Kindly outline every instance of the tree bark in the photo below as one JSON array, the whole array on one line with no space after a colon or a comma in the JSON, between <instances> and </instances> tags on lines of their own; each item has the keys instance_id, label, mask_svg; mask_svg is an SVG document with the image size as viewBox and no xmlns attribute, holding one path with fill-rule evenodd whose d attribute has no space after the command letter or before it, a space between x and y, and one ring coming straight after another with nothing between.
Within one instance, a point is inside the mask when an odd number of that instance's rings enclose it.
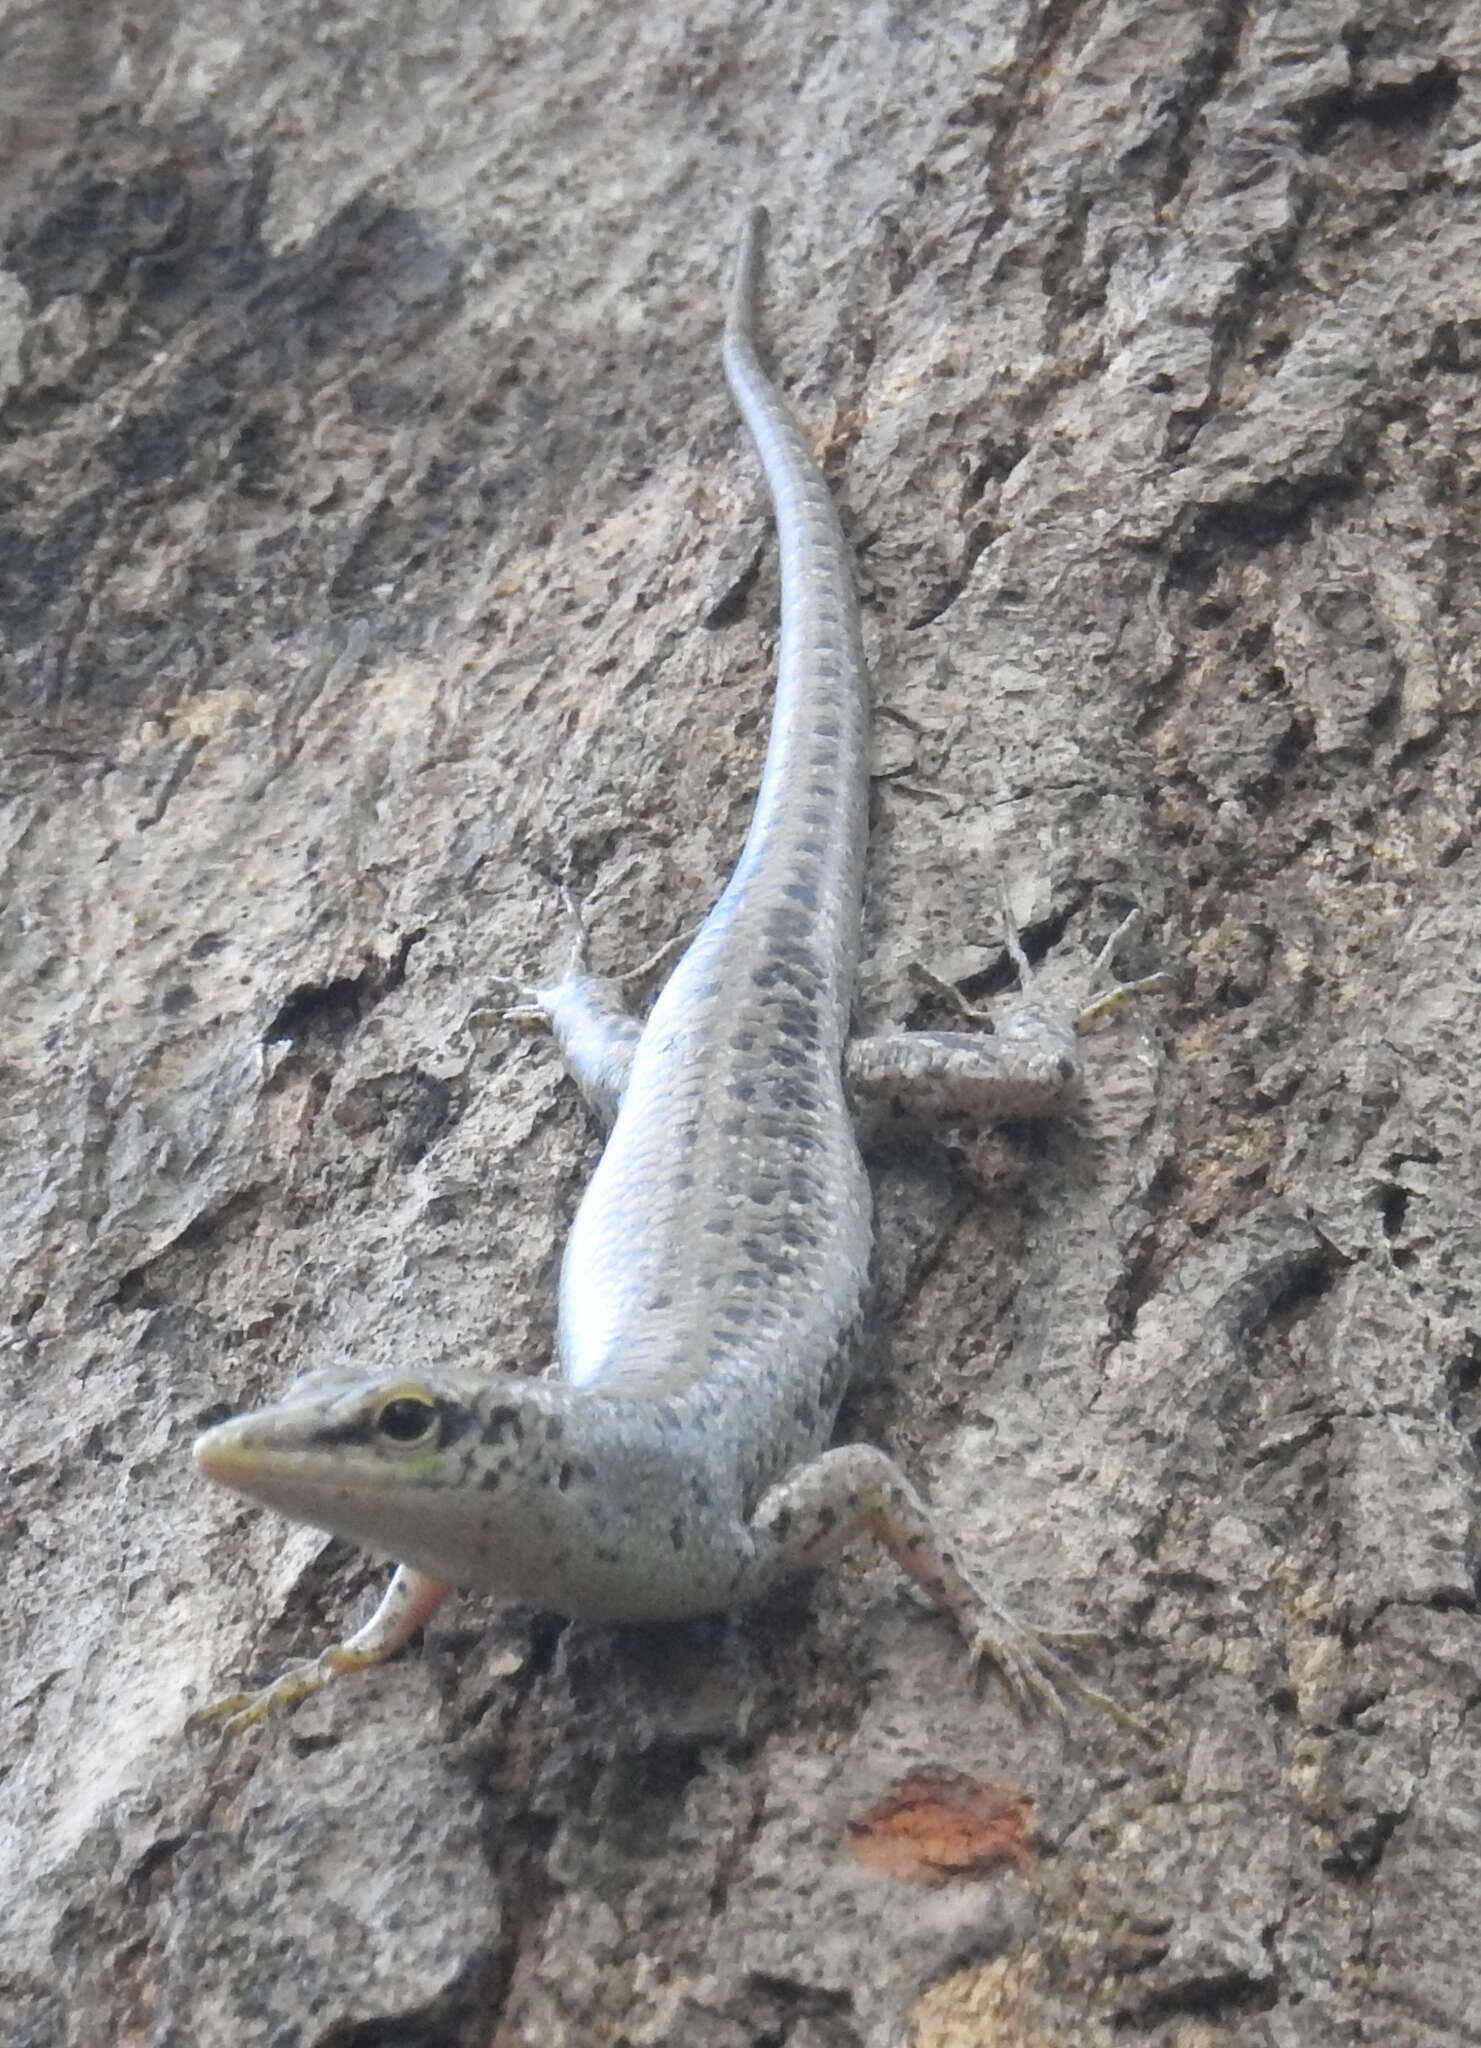
<instances>
[{"instance_id":1,"label":"tree bark","mask_svg":"<svg viewBox=\"0 0 1481 2048\"><path fill-rule=\"evenodd\" d=\"M1481 5L1317 0L862 0L854 6L556 0L10 7L0 324L5 1138L0 1161L8 1299L0 2034L31 2046L971 2048L980 2043L1442 2044L1474 2041L1481 1980L1474 1513L1481 1102L1474 543L1481 319ZM383 1566L213 1492L189 1466L194 1432L328 1362L546 1364L559 1243L597 1142L549 1047L500 1022L503 989L558 957L563 881L588 902L601 964L627 967L704 913L740 844L766 732L777 593L768 518L717 364L723 283L742 206L772 207L764 322L779 375L818 435L856 548L876 679L877 783L861 1021L947 1022L914 961L984 997L1009 985L1001 890L1049 973L1086 956L1134 903L1148 915L1130 966L1179 980L1097 1035L1077 1117L880 1164L881 1338L843 1426L899 1452L1008 1600L1104 1635L1088 1671L1164 1732L1154 1752L1089 1716L1023 1728L997 1688L973 1691L953 1631L869 1554L740 1618L660 1630L599 1630L459 1600L415 1653L230 1746L182 1731L193 1704L333 1638L373 1597Z\"/></svg>"}]
</instances>

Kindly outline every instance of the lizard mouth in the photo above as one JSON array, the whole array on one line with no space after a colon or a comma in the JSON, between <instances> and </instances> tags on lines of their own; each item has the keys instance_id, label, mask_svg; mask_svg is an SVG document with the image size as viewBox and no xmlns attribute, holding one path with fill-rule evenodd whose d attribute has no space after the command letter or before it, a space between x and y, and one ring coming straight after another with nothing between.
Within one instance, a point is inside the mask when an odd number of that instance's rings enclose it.
<instances>
[{"instance_id":1,"label":"lizard mouth","mask_svg":"<svg viewBox=\"0 0 1481 2048\"><path fill-rule=\"evenodd\" d=\"M281 1409L236 1417L202 1433L191 1448L195 1467L203 1476L250 1502L438 1576L445 1576L446 1557L434 1533L437 1472L428 1477L398 1463L389 1485L385 1463L360 1446L314 1443L287 1437Z\"/></svg>"},{"instance_id":2,"label":"lizard mouth","mask_svg":"<svg viewBox=\"0 0 1481 2048\"><path fill-rule=\"evenodd\" d=\"M289 1445L260 1427L260 1416L248 1415L224 1422L199 1435L191 1450L196 1469L217 1484L268 1505L290 1510L302 1500L309 1502L325 1493L325 1457L313 1447ZM363 1489L356 1487L356 1460L342 1454L334 1460L333 1493L342 1499Z\"/></svg>"},{"instance_id":3,"label":"lizard mouth","mask_svg":"<svg viewBox=\"0 0 1481 2048\"><path fill-rule=\"evenodd\" d=\"M255 1415L238 1415L229 1421L220 1421L190 1446L197 1472L236 1493L254 1493L275 1475L282 1475L304 1460L279 1444L266 1444L254 1425Z\"/></svg>"},{"instance_id":4,"label":"lizard mouth","mask_svg":"<svg viewBox=\"0 0 1481 2048\"><path fill-rule=\"evenodd\" d=\"M197 1469L215 1482L240 1491L251 1490L251 1480L262 1471L264 1461L260 1446L254 1445L252 1432L235 1420L216 1425L197 1438L192 1448L192 1456Z\"/></svg>"}]
</instances>

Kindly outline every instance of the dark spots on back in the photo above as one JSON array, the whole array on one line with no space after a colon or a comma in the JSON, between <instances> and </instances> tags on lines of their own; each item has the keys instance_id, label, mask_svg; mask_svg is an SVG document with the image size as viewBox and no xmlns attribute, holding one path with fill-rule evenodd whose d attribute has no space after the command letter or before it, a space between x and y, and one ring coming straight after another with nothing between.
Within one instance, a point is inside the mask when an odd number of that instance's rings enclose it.
<instances>
[{"instance_id":1,"label":"dark spots on back","mask_svg":"<svg viewBox=\"0 0 1481 2048\"><path fill-rule=\"evenodd\" d=\"M1074 1077L1076 1070L1075 1061L1067 1054L1062 1054L1056 1064L1057 1076L1063 1081L1068 1082Z\"/></svg>"},{"instance_id":2,"label":"dark spots on back","mask_svg":"<svg viewBox=\"0 0 1481 2048\"><path fill-rule=\"evenodd\" d=\"M756 1085L753 1080L741 1078L732 1083L729 1091L732 1099L744 1102L752 1100L756 1093Z\"/></svg>"},{"instance_id":3,"label":"dark spots on back","mask_svg":"<svg viewBox=\"0 0 1481 2048\"><path fill-rule=\"evenodd\" d=\"M647 1311L651 1313L659 1313L669 1308L672 1304L672 1295L661 1291L651 1295L646 1304Z\"/></svg>"},{"instance_id":4,"label":"dark spots on back","mask_svg":"<svg viewBox=\"0 0 1481 2048\"><path fill-rule=\"evenodd\" d=\"M789 897L810 909L817 909L818 893L815 884L802 882L795 882L787 886L786 893Z\"/></svg>"},{"instance_id":5,"label":"dark spots on back","mask_svg":"<svg viewBox=\"0 0 1481 2048\"><path fill-rule=\"evenodd\" d=\"M545 1433L547 1440L551 1442L558 1442L563 1439L565 1431L565 1423L563 1418L557 1415L551 1415L546 1418Z\"/></svg>"},{"instance_id":6,"label":"dark spots on back","mask_svg":"<svg viewBox=\"0 0 1481 2048\"><path fill-rule=\"evenodd\" d=\"M766 919L767 933L780 950L790 940L794 945L811 937L811 922L797 910L786 906L778 906L771 910Z\"/></svg>"},{"instance_id":7,"label":"dark spots on back","mask_svg":"<svg viewBox=\"0 0 1481 2048\"><path fill-rule=\"evenodd\" d=\"M704 1223L704 1229L707 1234L723 1237L731 1235L734 1228L733 1219L727 1215L714 1215L707 1218Z\"/></svg>"},{"instance_id":8,"label":"dark spots on back","mask_svg":"<svg viewBox=\"0 0 1481 2048\"><path fill-rule=\"evenodd\" d=\"M523 1442L525 1434L524 1418L518 1408L509 1404L502 1404L489 1410L484 1420L482 1433L485 1443L498 1444L507 1440L517 1443Z\"/></svg>"},{"instance_id":9,"label":"dark spots on back","mask_svg":"<svg viewBox=\"0 0 1481 2048\"><path fill-rule=\"evenodd\" d=\"M785 1537L790 1531L793 1525L794 1517L791 1509L784 1507L778 1510L773 1518L772 1526L775 1534L779 1537Z\"/></svg>"},{"instance_id":10,"label":"dark spots on back","mask_svg":"<svg viewBox=\"0 0 1481 2048\"><path fill-rule=\"evenodd\" d=\"M823 1504L818 1507L815 1514L815 1528L817 1537L821 1538L832 1532L838 1524L838 1513L833 1507Z\"/></svg>"},{"instance_id":11,"label":"dark spots on back","mask_svg":"<svg viewBox=\"0 0 1481 2048\"><path fill-rule=\"evenodd\" d=\"M753 1031L743 1030L732 1034L729 1042L732 1049L737 1051L748 1052L754 1049L756 1036Z\"/></svg>"},{"instance_id":12,"label":"dark spots on back","mask_svg":"<svg viewBox=\"0 0 1481 2048\"><path fill-rule=\"evenodd\" d=\"M811 1011L800 1006L793 1006L776 1019L776 1030L780 1036L800 1044L816 1045L819 1036L817 1019Z\"/></svg>"},{"instance_id":13,"label":"dark spots on back","mask_svg":"<svg viewBox=\"0 0 1481 2048\"><path fill-rule=\"evenodd\" d=\"M701 1479L697 1477L690 1480L690 1489L691 1497L697 1507L703 1510L709 1508L712 1504L712 1496L707 1484Z\"/></svg>"},{"instance_id":14,"label":"dark spots on back","mask_svg":"<svg viewBox=\"0 0 1481 2048\"><path fill-rule=\"evenodd\" d=\"M620 1554L616 1548L603 1545L598 1545L593 1548L592 1554L596 1561L604 1565L615 1566L620 1563Z\"/></svg>"},{"instance_id":15,"label":"dark spots on back","mask_svg":"<svg viewBox=\"0 0 1481 2048\"><path fill-rule=\"evenodd\" d=\"M557 1488L563 1493L569 1491L575 1479L576 1469L573 1463L568 1460L561 1463L557 1475Z\"/></svg>"},{"instance_id":16,"label":"dark spots on back","mask_svg":"<svg viewBox=\"0 0 1481 2048\"><path fill-rule=\"evenodd\" d=\"M484 1470L478 1482L480 1490L492 1493L499 1489L504 1475L502 1467L492 1466Z\"/></svg>"},{"instance_id":17,"label":"dark spots on back","mask_svg":"<svg viewBox=\"0 0 1481 2048\"><path fill-rule=\"evenodd\" d=\"M685 1532L682 1518L676 1515L671 1520L669 1527L669 1537L672 1547L676 1553L682 1551L685 1546Z\"/></svg>"},{"instance_id":18,"label":"dark spots on back","mask_svg":"<svg viewBox=\"0 0 1481 2048\"><path fill-rule=\"evenodd\" d=\"M797 1114L812 1115L817 1113L819 1105L818 1089L811 1075L777 1078L772 1087L771 1099L776 1108Z\"/></svg>"}]
</instances>

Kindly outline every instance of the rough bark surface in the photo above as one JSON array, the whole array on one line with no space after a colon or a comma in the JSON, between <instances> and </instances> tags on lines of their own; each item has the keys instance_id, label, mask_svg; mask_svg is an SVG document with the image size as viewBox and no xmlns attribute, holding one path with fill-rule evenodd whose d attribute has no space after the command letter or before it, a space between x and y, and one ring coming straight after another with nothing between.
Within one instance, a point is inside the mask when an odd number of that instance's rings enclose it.
<instances>
[{"instance_id":1,"label":"rough bark surface","mask_svg":"<svg viewBox=\"0 0 1481 2048\"><path fill-rule=\"evenodd\" d=\"M1446 2044L1477 2039L1481 1814L1473 1516L1481 1263L1481 934L1475 837L1481 300L1481 5L1388 0L694 0L229 0L76 3L3 15L0 531L6 1308L0 2034L26 2046L849 2048L1017 2043ZM930 1486L976 1560L1026 1609L1107 1632L1097 1674L1167 1730L1151 1756L1094 1720L1023 1729L996 1690L973 1695L952 1632L868 1556L734 1622L606 1632L460 1601L414 1654L228 1749L181 1732L188 1710L246 1668L269 1671L364 1610L383 1567L218 1495L191 1475L191 1435L329 1358L547 1360L557 1251L594 1142L550 1049L499 1022L501 981L552 961L568 877L617 967L703 913L741 840L768 712L776 576L756 481L717 368L720 285L746 198L774 208L766 322L781 375L819 434L855 541L878 679L876 816L862 1017L928 1022L914 959L984 995L1007 985L997 893L1006 878L1036 953L1084 950L1134 901L1181 988L1097 1037L1085 1111L1057 1130L881 1166L882 1343L844 1426L890 1444ZM996 1782L1034 1822L1016 1854L928 1889L849 1853L849 1826L914 1770Z\"/></svg>"}]
</instances>

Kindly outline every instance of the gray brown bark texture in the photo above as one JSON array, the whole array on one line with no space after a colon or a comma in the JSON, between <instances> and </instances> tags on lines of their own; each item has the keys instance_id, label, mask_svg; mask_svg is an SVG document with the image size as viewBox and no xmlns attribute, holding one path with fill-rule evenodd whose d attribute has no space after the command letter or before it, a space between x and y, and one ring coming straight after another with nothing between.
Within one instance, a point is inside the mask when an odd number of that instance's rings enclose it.
<instances>
[{"instance_id":1,"label":"gray brown bark texture","mask_svg":"<svg viewBox=\"0 0 1481 2048\"><path fill-rule=\"evenodd\" d=\"M970 2048L970 2044L1451 2044L1478 2039L1481 1815L1474 1538L1481 978L1475 837L1481 300L1481 5L1378 0L716 0L666 9L617 0L169 1L8 11L0 316L6 1310L0 2038L30 2048L590 2048ZM500 1021L504 984L560 957L563 881L588 900L600 965L625 967L703 913L740 844L768 716L777 588L768 517L717 366L721 287L742 205L774 209L765 316L773 357L824 451L857 553L879 704L862 1022L950 1022L913 962L987 996L1009 985L999 890L1008 887L1035 956L1080 958L1136 902L1149 924L1130 965L1180 982L1094 1038L1085 1106L1060 1126L892 1152L879 1169L882 1294L874 1356L842 1423L904 1459L1005 1598L1046 1619L1105 1631L1094 1675L1166 1732L1155 1753L1090 1717L1026 1729L889 1565L867 1554L737 1620L624 1632L458 1601L414 1653L232 1746L181 1731L191 1706L362 1616L385 1567L209 1489L189 1467L193 1432L329 1361L547 1363L557 1252L595 1140L550 1048ZM919 1773L1004 1792L1012 1854L969 1849L934 1886L857 1853L882 1797L905 1807Z\"/></svg>"}]
</instances>

